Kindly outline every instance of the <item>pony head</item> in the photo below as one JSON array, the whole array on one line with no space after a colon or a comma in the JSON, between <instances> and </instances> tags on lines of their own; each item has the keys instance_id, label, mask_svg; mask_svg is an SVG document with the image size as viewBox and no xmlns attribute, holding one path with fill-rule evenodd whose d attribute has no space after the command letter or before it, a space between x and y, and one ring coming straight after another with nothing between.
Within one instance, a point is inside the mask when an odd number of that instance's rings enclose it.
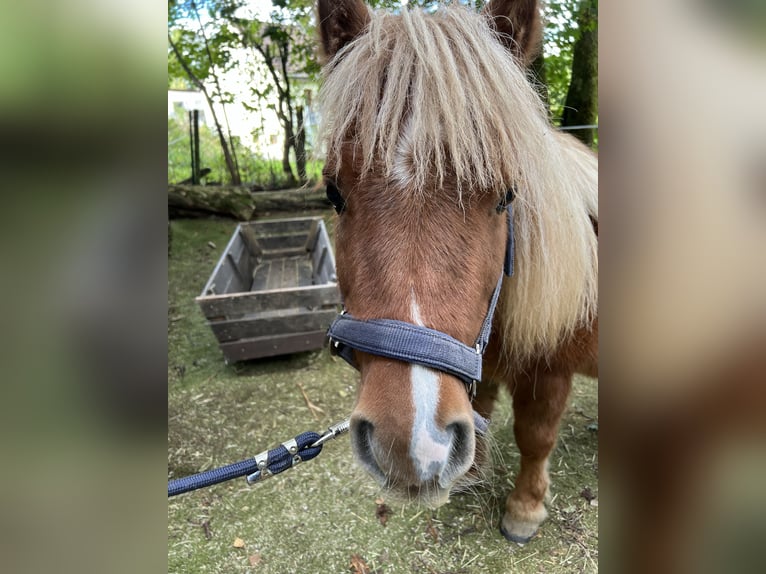
<instances>
[{"instance_id":1,"label":"pony head","mask_svg":"<svg viewBox=\"0 0 766 574\"><path fill-rule=\"evenodd\" d=\"M536 1L493 1L479 15L457 5L430 14L404 8L399 14L373 13L359 0L319 0L318 19L324 58L321 131L326 147L325 181L340 214L336 225L336 258L339 287L347 310L358 319L394 319L436 329L472 347L479 332L503 266L508 231L507 220L496 209L511 188L519 190L515 227L529 241L517 248L516 261L527 267L528 279L520 285L504 287L512 302L495 322L495 330L519 332L511 352L521 356L536 349L539 342L562 337L562 323L582 320L582 281L560 305L579 306L577 312L544 304L536 316L508 311L541 302L523 299L539 287L547 294L563 290L559 278L531 270L542 264L529 246L542 241L561 242L563 259L571 249L588 249L572 240L572 225L588 224L587 213L562 216L573 197L553 198L543 211L543 189L553 178L549 162L557 159L556 135L551 129L538 95L528 81L525 68L539 49L540 31L539 12ZM450 491L473 465L476 444L471 403L462 381L444 372L356 351L356 361L361 373L357 402L351 418L352 445L359 461L383 485L434 506L446 501ZM548 217L563 229L541 236Z\"/></svg>"}]
</instances>

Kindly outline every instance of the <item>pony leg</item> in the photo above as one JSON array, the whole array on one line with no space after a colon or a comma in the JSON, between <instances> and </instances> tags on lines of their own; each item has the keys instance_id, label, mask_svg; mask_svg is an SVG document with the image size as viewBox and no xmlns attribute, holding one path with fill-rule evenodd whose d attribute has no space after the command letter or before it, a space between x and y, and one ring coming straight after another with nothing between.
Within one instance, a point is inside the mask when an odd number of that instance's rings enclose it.
<instances>
[{"instance_id":1,"label":"pony leg","mask_svg":"<svg viewBox=\"0 0 766 574\"><path fill-rule=\"evenodd\" d=\"M550 483L548 472L548 458L555 444L560 420L565 409L572 382L572 373L554 373L542 367L527 377L518 377L512 389L514 416L514 433L521 455L521 464L515 487L506 500L506 509L501 525L501 532L508 540L523 544L531 539L547 516L544 504Z\"/></svg>"},{"instance_id":2,"label":"pony leg","mask_svg":"<svg viewBox=\"0 0 766 574\"><path fill-rule=\"evenodd\" d=\"M497 381L491 379L487 380L484 380L478 385L476 398L473 403L473 409L485 418L490 418L498 395L499 385Z\"/></svg>"}]
</instances>

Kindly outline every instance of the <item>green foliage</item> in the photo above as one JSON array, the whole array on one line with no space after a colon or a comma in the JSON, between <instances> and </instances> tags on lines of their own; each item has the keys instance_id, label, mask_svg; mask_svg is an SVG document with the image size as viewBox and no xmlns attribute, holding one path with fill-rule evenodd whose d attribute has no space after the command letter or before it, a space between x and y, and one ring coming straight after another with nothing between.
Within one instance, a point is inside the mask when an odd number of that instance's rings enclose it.
<instances>
[{"instance_id":1,"label":"green foliage","mask_svg":"<svg viewBox=\"0 0 766 574\"><path fill-rule=\"evenodd\" d=\"M314 0L272 0L273 9L270 15L271 19L269 23L253 22L248 22L241 19L234 19L236 26L245 37L240 38L244 41L248 39L252 42L257 39L279 45L286 45L289 53L289 69L291 73L306 74L313 79L318 79L320 68L315 52Z\"/></svg>"},{"instance_id":2,"label":"green foliage","mask_svg":"<svg viewBox=\"0 0 766 574\"><path fill-rule=\"evenodd\" d=\"M314 0L273 0L269 23L243 19L241 10L247 3L243 0L171 0L168 5L168 34L184 55L189 66L200 80L210 85L212 71L223 72L235 66L234 51L259 41L262 46L271 45L273 66L278 75L282 74L276 47L283 46L288 53L288 70L291 84L296 82L296 77L307 77L309 82L318 82L320 67L315 55ZM571 76L573 46L580 34L576 19L582 0L548 0L544 5L544 74L548 89L551 117L556 123L562 116ZM276 109L273 97L286 87L284 81L274 79L266 84L252 80L249 85L255 100L262 102L261 107L245 102L234 102L231 93L211 93L217 101L243 106L255 114L259 107ZM282 177L281 168L263 169L264 160L253 167L252 154L237 142L232 142L240 161L244 181L262 180L275 181ZM169 87L194 87L169 49L168 70ZM208 156L203 166L214 168L219 144L216 137L202 138L201 144L203 156ZM395 10L401 10L401 0L367 0L371 7ZM409 5L432 10L441 2L432 0L410 0ZM177 174L175 165L186 165L189 159L171 158L169 148L169 176ZM264 63L254 49L250 69L237 70L243 74L254 74L254 68ZM479 8L485 4L485 0L463 0L459 2ZM169 127L169 142L175 139ZM299 93L294 86L287 86L295 93ZM205 45L202 32L207 40Z\"/></svg>"},{"instance_id":3,"label":"green foliage","mask_svg":"<svg viewBox=\"0 0 766 574\"><path fill-rule=\"evenodd\" d=\"M562 117L564 105L571 77L573 50L574 44L580 34L576 21L576 16L578 12L581 0L549 0L544 7L544 42L545 74L548 88L550 109L552 118L556 121Z\"/></svg>"},{"instance_id":4,"label":"green foliage","mask_svg":"<svg viewBox=\"0 0 766 574\"><path fill-rule=\"evenodd\" d=\"M235 46L236 35L231 28L215 18L216 7L214 2L187 0L175 0L168 4L168 25L169 35L183 55L186 62L196 77L203 81L210 79L215 67L219 72L232 69L232 50ZM168 74L169 80L187 77L173 52L169 49ZM225 94L220 94L219 97L225 97Z\"/></svg>"}]
</instances>

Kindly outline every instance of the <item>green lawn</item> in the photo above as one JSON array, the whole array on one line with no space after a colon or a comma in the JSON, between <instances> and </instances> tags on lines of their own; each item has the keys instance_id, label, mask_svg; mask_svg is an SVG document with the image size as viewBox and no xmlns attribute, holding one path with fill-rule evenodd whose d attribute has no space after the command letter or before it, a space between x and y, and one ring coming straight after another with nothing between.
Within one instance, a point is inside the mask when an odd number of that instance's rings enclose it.
<instances>
[{"instance_id":1,"label":"green lawn","mask_svg":"<svg viewBox=\"0 0 766 574\"><path fill-rule=\"evenodd\" d=\"M382 494L371 478L354 464L347 437L328 443L320 457L251 488L241 479L168 500L168 570L173 573L232 572L275 573L330 573L365 572L361 560L377 573L596 572L598 559L598 507L580 495L586 487L597 493L597 381L579 378L562 426L559 444L551 458L552 496L550 515L536 539L524 547L509 543L497 531L505 496L512 485L519 458L512 439L510 401L504 393L493 418L494 473L472 493L456 495L448 505L436 510L384 501L391 509L384 526L376 513ZM234 365L226 365L195 301L236 224L221 220L178 220L172 222L172 244L169 258L168 477L177 477L246 458L307 430L319 431L349 415L353 406L356 372L324 351ZM325 412L313 416L301 392ZM330 212L319 212L331 221Z\"/></svg>"}]
</instances>

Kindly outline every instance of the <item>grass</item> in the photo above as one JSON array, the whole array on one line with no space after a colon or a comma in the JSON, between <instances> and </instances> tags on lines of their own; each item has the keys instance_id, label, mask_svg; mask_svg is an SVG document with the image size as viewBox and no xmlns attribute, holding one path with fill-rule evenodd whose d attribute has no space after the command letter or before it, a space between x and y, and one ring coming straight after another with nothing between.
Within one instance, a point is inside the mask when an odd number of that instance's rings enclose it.
<instances>
[{"instance_id":1,"label":"grass","mask_svg":"<svg viewBox=\"0 0 766 574\"><path fill-rule=\"evenodd\" d=\"M492 424L495 456L489 480L471 493L455 495L450 503L436 510L384 500L390 511L384 526L378 516L379 503L387 497L353 461L347 437L328 443L320 457L251 488L241 479L168 500L168 571L175 573L331 573L364 572L363 563L377 573L596 572L598 508L580 495L586 487L597 494L597 381L579 378L563 422L558 446L551 457L552 495L550 515L535 540L523 547L506 542L498 530L504 498L512 486L519 459L512 437L510 400L503 393ZM305 430L320 431L349 414L353 406L356 374L351 368L322 351L226 366L213 336L194 301L236 225L224 220L172 221L172 246L169 258L168 477L177 477L250 457ZM312 415L301 392L325 412Z\"/></svg>"}]
</instances>

